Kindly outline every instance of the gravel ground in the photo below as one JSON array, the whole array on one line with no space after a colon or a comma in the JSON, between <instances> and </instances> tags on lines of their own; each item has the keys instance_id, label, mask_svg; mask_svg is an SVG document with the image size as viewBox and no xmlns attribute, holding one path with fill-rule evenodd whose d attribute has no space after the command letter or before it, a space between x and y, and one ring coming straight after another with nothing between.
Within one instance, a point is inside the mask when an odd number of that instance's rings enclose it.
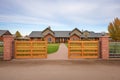
<instances>
[{"instance_id":1,"label":"gravel ground","mask_svg":"<svg viewBox=\"0 0 120 80\"><path fill-rule=\"evenodd\" d=\"M95 60L91 59L75 60L49 60L31 59L15 59L11 61L0 61L0 80L120 80L120 60Z\"/></svg>"}]
</instances>

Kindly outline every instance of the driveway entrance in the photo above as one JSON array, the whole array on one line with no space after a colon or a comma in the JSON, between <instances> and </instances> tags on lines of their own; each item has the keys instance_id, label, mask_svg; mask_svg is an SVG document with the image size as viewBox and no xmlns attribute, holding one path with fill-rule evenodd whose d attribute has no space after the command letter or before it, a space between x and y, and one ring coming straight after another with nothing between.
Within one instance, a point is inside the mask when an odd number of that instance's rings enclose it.
<instances>
[{"instance_id":1,"label":"driveway entrance","mask_svg":"<svg viewBox=\"0 0 120 80\"><path fill-rule=\"evenodd\" d=\"M54 60L58 60L56 59L61 60L67 60L68 58L68 49L64 43L61 43L59 47L58 51L52 54L48 54L48 58L46 59Z\"/></svg>"}]
</instances>

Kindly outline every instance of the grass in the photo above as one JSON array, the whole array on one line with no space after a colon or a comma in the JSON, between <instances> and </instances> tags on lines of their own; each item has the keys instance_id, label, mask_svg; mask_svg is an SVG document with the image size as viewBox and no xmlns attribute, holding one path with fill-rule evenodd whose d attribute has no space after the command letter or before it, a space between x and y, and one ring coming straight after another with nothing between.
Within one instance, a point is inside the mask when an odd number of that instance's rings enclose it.
<instances>
[{"instance_id":1,"label":"grass","mask_svg":"<svg viewBox=\"0 0 120 80\"><path fill-rule=\"evenodd\" d=\"M113 54L120 54L120 42L110 42L109 48L109 52Z\"/></svg>"},{"instance_id":2,"label":"grass","mask_svg":"<svg viewBox=\"0 0 120 80\"><path fill-rule=\"evenodd\" d=\"M68 47L68 43L65 43L66 47Z\"/></svg>"},{"instance_id":3,"label":"grass","mask_svg":"<svg viewBox=\"0 0 120 80\"><path fill-rule=\"evenodd\" d=\"M50 54L56 52L59 48L59 44L57 43L51 43L53 44L48 44L48 52L47 50L48 54Z\"/></svg>"},{"instance_id":4,"label":"grass","mask_svg":"<svg viewBox=\"0 0 120 80\"><path fill-rule=\"evenodd\" d=\"M0 47L0 55L3 55L3 47Z\"/></svg>"},{"instance_id":5,"label":"grass","mask_svg":"<svg viewBox=\"0 0 120 80\"><path fill-rule=\"evenodd\" d=\"M51 43L53 44L48 44L48 52L47 50L48 54L49 54L53 53L57 51L59 47L59 44L57 43ZM0 46L0 55L4 54L3 53L3 46Z\"/></svg>"},{"instance_id":6,"label":"grass","mask_svg":"<svg viewBox=\"0 0 120 80\"><path fill-rule=\"evenodd\" d=\"M3 53L3 42L0 41L0 55L4 54Z\"/></svg>"}]
</instances>

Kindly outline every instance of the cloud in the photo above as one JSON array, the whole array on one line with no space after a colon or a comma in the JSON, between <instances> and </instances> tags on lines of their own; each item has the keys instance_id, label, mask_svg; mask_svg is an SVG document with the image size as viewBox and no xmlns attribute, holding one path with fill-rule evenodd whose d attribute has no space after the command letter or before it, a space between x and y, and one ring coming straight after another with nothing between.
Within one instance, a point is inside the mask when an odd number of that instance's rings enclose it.
<instances>
[{"instance_id":1,"label":"cloud","mask_svg":"<svg viewBox=\"0 0 120 80\"><path fill-rule=\"evenodd\" d=\"M24 23L41 24L57 26L63 26L78 25L80 24L93 25L97 26L98 25L108 24L112 19L116 17L120 17L119 12L120 14L120 5L119 7L120 1L118 0L98 0L100 1L92 0L33 0L35 1L31 0L1 0L0 3L1 4L5 4L0 6L1 11L0 12L0 22L11 22Z\"/></svg>"},{"instance_id":2,"label":"cloud","mask_svg":"<svg viewBox=\"0 0 120 80\"><path fill-rule=\"evenodd\" d=\"M50 26L48 25L55 26L68 26L66 25L58 22L54 22L44 19L42 19L33 17L19 16L15 15L17 16L13 15L15 16L0 15L0 22L14 23L28 24L38 24L45 25Z\"/></svg>"}]
</instances>

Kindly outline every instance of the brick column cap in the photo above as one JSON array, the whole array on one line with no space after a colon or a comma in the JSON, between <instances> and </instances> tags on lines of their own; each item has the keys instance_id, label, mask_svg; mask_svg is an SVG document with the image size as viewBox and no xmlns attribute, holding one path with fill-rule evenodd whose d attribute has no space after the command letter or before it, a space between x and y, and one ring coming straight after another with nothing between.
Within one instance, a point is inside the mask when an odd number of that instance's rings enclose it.
<instances>
[{"instance_id":1,"label":"brick column cap","mask_svg":"<svg viewBox=\"0 0 120 80\"><path fill-rule=\"evenodd\" d=\"M110 36L102 36L99 38L108 38Z\"/></svg>"}]
</instances>

